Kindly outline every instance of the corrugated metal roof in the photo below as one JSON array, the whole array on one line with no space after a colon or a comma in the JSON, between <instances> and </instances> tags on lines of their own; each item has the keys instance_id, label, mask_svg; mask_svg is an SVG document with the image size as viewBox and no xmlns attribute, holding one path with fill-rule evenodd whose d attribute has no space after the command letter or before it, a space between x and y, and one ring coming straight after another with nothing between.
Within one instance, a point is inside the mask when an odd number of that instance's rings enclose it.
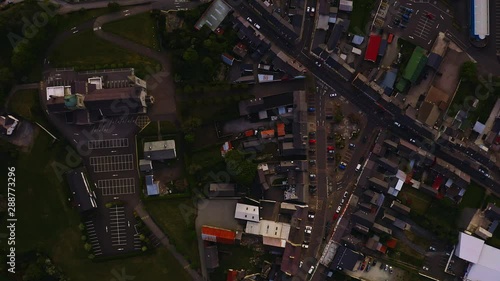
<instances>
[{"instance_id":1,"label":"corrugated metal roof","mask_svg":"<svg viewBox=\"0 0 500 281\"><path fill-rule=\"evenodd\" d=\"M377 59L378 53L382 39L383 38L379 35L371 35L369 39L368 44L365 55L365 60L375 62Z\"/></svg>"}]
</instances>

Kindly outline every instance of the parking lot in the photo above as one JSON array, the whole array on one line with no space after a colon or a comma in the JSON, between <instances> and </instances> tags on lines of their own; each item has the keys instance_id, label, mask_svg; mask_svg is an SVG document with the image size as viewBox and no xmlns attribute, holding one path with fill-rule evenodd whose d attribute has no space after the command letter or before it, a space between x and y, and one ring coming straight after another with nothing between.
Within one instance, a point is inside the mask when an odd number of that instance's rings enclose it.
<instances>
[{"instance_id":1,"label":"parking lot","mask_svg":"<svg viewBox=\"0 0 500 281\"><path fill-rule=\"evenodd\" d=\"M111 236L111 240L112 246L121 247L117 250L123 249L122 247L127 245L126 237L127 237L126 231L127 223L125 216L125 211L123 206L115 206L109 209L110 221L109 232Z\"/></svg>"},{"instance_id":2,"label":"parking lot","mask_svg":"<svg viewBox=\"0 0 500 281\"><path fill-rule=\"evenodd\" d=\"M93 221L89 220L84 223L86 228L88 241L91 245L92 246L93 254L96 256L102 255L102 251L98 240Z\"/></svg>"},{"instance_id":3,"label":"parking lot","mask_svg":"<svg viewBox=\"0 0 500 281\"><path fill-rule=\"evenodd\" d=\"M112 195L116 195L131 194L135 193L135 182L134 178L121 178L117 179L111 179L99 180L97 186L102 192L102 196Z\"/></svg>"},{"instance_id":4,"label":"parking lot","mask_svg":"<svg viewBox=\"0 0 500 281\"><path fill-rule=\"evenodd\" d=\"M124 138L121 138L117 139L96 140L94 140L88 141L88 148L91 149L98 149L113 148L117 148L128 147L129 143L128 139Z\"/></svg>"},{"instance_id":5,"label":"parking lot","mask_svg":"<svg viewBox=\"0 0 500 281\"><path fill-rule=\"evenodd\" d=\"M445 7L438 1L412 1L405 0L401 1L391 1L391 6L389 10L389 14L386 18L386 31L392 33L426 49L430 49L435 39L439 32L444 32L449 35L458 46L465 49L469 46L468 42L463 42L462 37L453 25L453 17L450 10ZM407 19L404 18L405 13L407 15Z\"/></svg>"},{"instance_id":6,"label":"parking lot","mask_svg":"<svg viewBox=\"0 0 500 281\"><path fill-rule=\"evenodd\" d=\"M103 172L127 171L134 169L134 159L132 154L121 154L123 155L104 156L90 157L90 164L93 168L94 172L98 173Z\"/></svg>"},{"instance_id":7,"label":"parking lot","mask_svg":"<svg viewBox=\"0 0 500 281\"><path fill-rule=\"evenodd\" d=\"M138 116L125 116L127 115L118 118L108 119L106 121L92 127L91 132L92 133L100 132L111 133L114 131L117 131L117 127L114 125L119 124L130 124L134 123L138 120ZM149 120L146 116L146 118L141 118L141 121L146 120L146 122L149 122Z\"/></svg>"}]
</instances>

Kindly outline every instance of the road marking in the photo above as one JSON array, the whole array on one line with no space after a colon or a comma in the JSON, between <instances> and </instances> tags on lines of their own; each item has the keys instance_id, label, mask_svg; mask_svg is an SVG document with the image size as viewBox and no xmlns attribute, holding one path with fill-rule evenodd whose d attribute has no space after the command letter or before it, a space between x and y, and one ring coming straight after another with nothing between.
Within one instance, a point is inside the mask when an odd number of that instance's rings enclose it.
<instances>
[{"instance_id":1,"label":"road marking","mask_svg":"<svg viewBox=\"0 0 500 281\"><path fill-rule=\"evenodd\" d=\"M436 29L438 28L440 24L437 24Z\"/></svg>"}]
</instances>

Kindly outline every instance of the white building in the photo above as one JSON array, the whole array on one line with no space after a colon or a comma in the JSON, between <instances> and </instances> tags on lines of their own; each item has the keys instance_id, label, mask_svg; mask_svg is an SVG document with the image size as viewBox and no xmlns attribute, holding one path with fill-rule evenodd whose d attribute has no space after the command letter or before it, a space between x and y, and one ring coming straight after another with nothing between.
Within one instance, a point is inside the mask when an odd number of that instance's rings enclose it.
<instances>
[{"instance_id":1,"label":"white building","mask_svg":"<svg viewBox=\"0 0 500 281\"><path fill-rule=\"evenodd\" d=\"M259 222L260 219L259 214L259 206L255 206L246 204L237 203L236 206L235 214L235 218L238 219L256 222Z\"/></svg>"},{"instance_id":2,"label":"white building","mask_svg":"<svg viewBox=\"0 0 500 281\"><path fill-rule=\"evenodd\" d=\"M263 244L276 247L285 248L286 242L289 236L291 227L290 224L280 222L276 222L267 220L262 220L259 222L253 222L249 221L246 226L245 233L263 236Z\"/></svg>"},{"instance_id":3,"label":"white building","mask_svg":"<svg viewBox=\"0 0 500 281\"><path fill-rule=\"evenodd\" d=\"M500 249L495 248L485 244L483 240L472 236L462 232L459 232L459 241L455 251L455 255L460 258L470 263L463 280L486 281L499 281L500 269L499 263L500 259Z\"/></svg>"}]
</instances>

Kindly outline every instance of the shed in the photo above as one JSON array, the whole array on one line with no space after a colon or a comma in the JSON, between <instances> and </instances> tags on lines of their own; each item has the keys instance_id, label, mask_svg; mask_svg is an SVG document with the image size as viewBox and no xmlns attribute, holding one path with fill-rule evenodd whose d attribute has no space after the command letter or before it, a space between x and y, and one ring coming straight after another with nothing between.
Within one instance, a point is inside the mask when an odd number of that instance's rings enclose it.
<instances>
[{"instance_id":1,"label":"shed","mask_svg":"<svg viewBox=\"0 0 500 281\"><path fill-rule=\"evenodd\" d=\"M154 196L159 195L159 181L156 181L155 183L153 175L146 175L145 179L146 185L146 191L148 196Z\"/></svg>"},{"instance_id":2,"label":"shed","mask_svg":"<svg viewBox=\"0 0 500 281\"><path fill-rule=\"evenodd\" d=\"M152 161L150 160L141 159L139 162L139 167L141 172L148 172L152 170L153 169L152 165Z\"/></svg>"},{"instance_id":3,"label":"shed","mask_svg":"<svg viewBox=\"0 0 500 281\"><path fill-rule=\"evenodd\" d=\"M364 42L364 37L359 35L354 35L352 41L352 43L359 46L360 45Z\"/></svg>"},{"instance_id":4,"label":"shed","mask_svg":"<svg viewBox=\"0 0 500 281\"><path fill-rule=\"evenodd\" d=\"M235 59L234 58L234 57L226 53L225 53L221 55L221 58L224 63L228 65L232 66Z\"/></svg>"},{"instance_id":5,"label":"shed","mask_svg":"<svg viewBox=\"0 0 500 281\"><path fill-rule=\"evenodd\" d=\"M218 267L219 267L219 263L218 250L217 245L209 245L211 246L206 246L204 250L205 254L206 265L207 269L214 269Z\"/></svg>"}]
</instances>

